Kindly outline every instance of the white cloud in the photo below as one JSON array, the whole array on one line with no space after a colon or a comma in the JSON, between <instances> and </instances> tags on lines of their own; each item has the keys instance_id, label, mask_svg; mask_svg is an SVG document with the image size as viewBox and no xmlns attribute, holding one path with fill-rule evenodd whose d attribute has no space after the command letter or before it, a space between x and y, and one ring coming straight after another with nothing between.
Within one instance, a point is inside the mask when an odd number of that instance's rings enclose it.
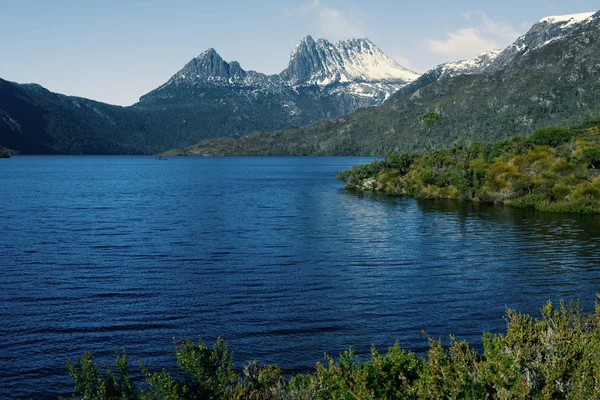
<instances>
[{"instance_id":1,"label":"white cloud","mask_svg":"<svg viewBox=\"0 0 600 400\"><path fill-rule=\"evenodd\" d=\"M289 8L284 6L284 15L286 16L301 15L305 15L313 11L318 9L320 6L320 0L313 0L306 3L297 8Z\"/></svg>"},{"instance_id":2,"label":"white cloud","mask_svg":"<svg viewBox=\"0 0 600 400\"><path fill-rule=\"evenodd\" d=\"M299 16L314 15L319 34L334 40L364 36L365 30L364 13L356 6L343 10L322 4L320 0L311 0L296 8L284 8L284 15L289 16Z\"/></svg>"},{"instance_id":3,"label":"white cloud","mask_svg":"<svg viewBox=\"0 0 600 400\"><path fill-rule=\"evenodd\" d=\"M519 32L513 29L511 25L507 23L503 22L497 22L491 19L488 15L483 12L479 13L483 23L484 31L490 34L498 37L505 40L509 41L507 45L511 43L515 40L520 36Z\"/></svg>"},{"instance_id":4,"label":"white cloud","mask_svg":"<svg viewBox=\"0 0 600 400\"><path fill-rule=\"evenodd\" d=\"M448 37L445 41L435 40L427 40L428 47L433 53L466 59L485 51L492 49L497 48L498 44L493 40L488 40L480 36L480 31L474 28L461 29L455 32L448 33Z\"/></svg>"},{"instance_id":5,"label":"white cloud","mask_svg":"<svg viewBox=\"0 0 600 400\"><path fill-rule=\"evenodd\" d=\"M453 60L464 59L469 59L482 52L494 49L506 47L520 36L520 33L516 30L508 23L494 20L482 11L468 12L461 14L470 26L459 29L453 32L448 32L446 40L438 40L430 39L426 41L429 49L432 53L439 54L453 58ZM524 27L520 27L522 31Z\"/></svg>"},{"instance_id":6,"label":"white cloud","mask_svg":"<svg viewBox=\"0 0 600 400\"><path fill-rule=\"evenodd\" d=\"M412 70L416 72L414 67L412 66L411 62L400 53L396 52L391 54L391 58L395 60L397 62L402 66L410 70Z\"/></svg>"},{"instance_id":7,"label":"white cloud","mask_svg":"<svg viewBox=\"0 0 600 400\"><path fill-rule=\"evenodd\" d=\"M361 11L355 7L349 10L345 13L336 8L328 7L321 7L318 12L317 20L320 33L331 39L340 39L358 37L364 36L364 22Z\"/></svg>"}]
</instances>

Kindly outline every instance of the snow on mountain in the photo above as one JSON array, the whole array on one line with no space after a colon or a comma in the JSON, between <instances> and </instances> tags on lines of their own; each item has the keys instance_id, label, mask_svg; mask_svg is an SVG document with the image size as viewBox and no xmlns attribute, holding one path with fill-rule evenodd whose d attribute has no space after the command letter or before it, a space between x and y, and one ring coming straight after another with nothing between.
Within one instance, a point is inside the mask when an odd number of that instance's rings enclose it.
<instances>
[{"instance_id":1,"label":"snow on mountain","mask_svg":"<svg viewBox=\"0 0 600 400\"><path fill-rule=\"evenodd\" d=\"M539 23L560 24L564 27L568 27L572 25L580 23L585 21L589 21L595 13L593 11L588 13L584 13L568 15L546 17L540 20Z\"/></svg>"},{"instance_id":2,"label":"snow on mountain","mask_svg":"<svg viewBox=\"0 0 600 400\"><path fill-rule=\"evenodd\" d=\"M334 44L324 39L313 40L312 36L307 36L297 45L291 55L289 65L280 75L284 80L296 85L314 85L325 86L335 83L345 83L358 81L367 82L380 82L385 81L405 84L417 78L419 74L404 68L384 54L379 48L366 38L343 41Z\"/></svg>"},{"instance_id":3,"label":"snow on mountain","mask_svg":"<svg viewBox=\"0 0 600 400\"><path fill-rule=\"evenodd\" d=\"M441 79L463 75L473 75L482 73L493 64L496 59L502 52L502 50L491 50L482 53L469 60L465 60L453 62L449 62L438 65L427 71L416 79L397 90L393 96L395 98L399 98L408 95L412 95L420 89L432 83Z\"/></svg>"},{"instance_id":4,"label":"snow on mountain","mask_svg":"<svg viewBox=\"0 0 600 400\"><path fill-rule=\"evenodd\" d=\"M333 44L325 39L314 40L308 35L298 43L291 55L288 67L278 75L267 75L253 71L245 71L237 61L229 63L222 59L214 49L209 49L190 61L167 82L150 94L162 97L177 97L173 90L182 93L191 93L188 89L206 86L229 88L243 88L260 91L264 93L286 93L316 86L324 94L347 96L350 103L361 107L380 104L399 89L420 76L420 75L401 66L387 56L368 39L354 39Z\"/></svg>"},{"instance_id":5,"label":"snow on mountain","mask_svg":"<svg viewBox=\"0 0 600 400\"><path fill-rule=\"evenodd\" d=\"M398 84L405 84L417 78L420 75L401 66L387 56L368 39L354 39L333 44L324 39L313 40L309 35L301 40L292 53L288 68L278 75L269 76L256 72L243 70L238 62L226 63L213 48L209 49L193 59L174 75L168 83L172 82L178 84L182 82L194 83L199 81L217 84L231 84L252 85L269 81L273 82L278 80L282 83L294 86L309 85L327 86L336 83L372 82L376 83L383 82Z\"/></svg>"},{"instance_id":6,"label":"snow on mountain","mask_svg":"<svg viewBox=\"0 0 600 400\"><path fill-rule=\"evenodd\" d=\"M580 27L599 17L600 13L589 12L589 13L574 14L570 15L545 17L538 22L524 35L518 38L514 43L509 46L499 55L494 63L489 67L493 70L499 70L504 68L515 60L515 58L525 54L529 51L546 45L567 36Z\"/></svg>"},{"instance_id":7,"label":"snow on mountain","mask_svg":"<svg viewBox=\"0 0 600 400\"><path fill-rule=\"evenodd\" d=\"M492 64L495 60L503 51L495 48L494 50L487 51L480 54L469 60L445 63L436 67L436 69L440 69L440 78L448 76L469 75L480 73Z\"/></svg>"}]
</instances>

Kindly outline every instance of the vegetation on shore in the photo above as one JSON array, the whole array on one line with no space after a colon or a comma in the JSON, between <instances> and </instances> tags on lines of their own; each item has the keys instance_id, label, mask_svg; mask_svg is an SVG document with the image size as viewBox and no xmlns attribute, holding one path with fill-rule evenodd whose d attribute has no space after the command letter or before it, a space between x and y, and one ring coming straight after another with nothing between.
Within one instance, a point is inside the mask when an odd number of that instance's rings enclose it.
<instances>
[{"instance_id":1,"label":"vegetation on shore","mask_svg":"<svg viewBox=\"0 0 600 400\"><path fill-rule=\"evenodd\" d=\"M392 195L401 195L434 199L456 199L476 202L495 203L552 212L570 212L584 214L600 214L600 117L572 128L548 127L535 130L530 137L515 137L490 144L474 143L466 147L456 146L452 148L421 153L403 154L389 153L385 159L374 161L369 164L356 166L338 173L338 179L345 181L347 188L353 190L373 190Z\"/></svg>"},{"instance_id":2,"label":"vegetation on shore","mask_svg":"<svg viewBox=\"0 0 600 400\"><path fill-rule=\"evenodd\" d=\"M0 147L0 158L9 158L12 156L10 155L15 155L19 153L15 151L4 147Z\"/></svg>"},{"instance_id":3,"label":"vegetation on shore","mask_svg":"<svg viewBox=\"0 0 600 400\"><path fill-rule=\"evenodd\" d=\"M264 365L255 361L245 365L240 374L235 371L232 353L224 340L219 338L210 349L201 340L197 346L189 340L176 341L175 350L180 371L174 375L166 370L152 372L140 362L145 381L134 383L125 351L117 355L114 368L101 369L90 353L67 364L76 386L72 398L95 399L410 399L522 399L587 399L600 397L600 304L596 303L595 312L585 314L578 303L561 303L557 308L550 301L543 307L540 320L509 309L506 316L507 328L506 334L483 333L483 355L465 342L450 336L450 347L443 346L441 340L429 338L429 349L426 357L419 357L395 344L383 355L372 347L370 360L360 360L351 348L340 355L337 361L327 355L324 363L317 363L314 372L287 377L277 365Z\"/></svg>"}]
</instances>

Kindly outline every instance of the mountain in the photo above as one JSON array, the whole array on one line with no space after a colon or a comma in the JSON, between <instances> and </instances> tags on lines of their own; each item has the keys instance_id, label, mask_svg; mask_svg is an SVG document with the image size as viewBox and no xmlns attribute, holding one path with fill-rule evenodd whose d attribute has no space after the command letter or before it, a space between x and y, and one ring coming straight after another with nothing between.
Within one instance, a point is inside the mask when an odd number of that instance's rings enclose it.
<instances>
[{"instance_id":1,"label":"mountain","mask_svg":"<svg viewBox=\"0 0 600 400\"><path fill-rule=\"evenodd\" d=\"M428 85L440 79L448 77L453 77L461 75L474 75L482 73L491 66L502 52L501 50L491 50L482 53L469 60L463 60L455 62L449 62L441 64L429 70L414 80L398 90L392 97L397 98L416 92L419 89Z\"/></svg>"},{"instance_id":2,"label":"mountain","mask_svg":"<svg viewBox=\"0 0 600 400\"><path fill-rule=\"evenodd\" d=\"M509 136L524 135L541 126L575 124L600 114L600 12L545 18L536 23L528 32L502 51L488 53L467 62L444 64L435 68L403 88L382 106L358 110L348 115L329 119L304 128L286 131L255 133L236 140L216 140L206 141L173 153L184 154L228 154L351 155L382 155L389 151L418 151L426 149L468 144L474 141L492 142ZM435 127L427 127L418 117L427 112L435 112L441 116Z\"/></svg>"},{"instance_id":3,"label":"mountain","mask_svg":"<svg viewBox=\"0 0 600 400\"><path fill-rule=\"evenodd\" d=\"M515 62L519 58L531 51L541 48L557 40L564 39L574 32L579 30L586 25L593 22L595 13L594 12L560 16L554 16L543 18L537 23L524 35L520 37L500 54L496 58L490 68L493 71L498 71L503 69Z\"/></svg>"},{"instance_id":4,"label":"mountain","mask_svg":"<svg viewBox=\"0 0 600 400\"><path fill-rule=\"evenodd\" d=\"M269 75L244 70L238 62L227 62L213 49L209 49L193 59L161 86L141 97L139 102L130 107L118 107L89 100L52 93L37 85L22 85L0 80L0 145L15 149L23 153L52 153L85 154L94 153L145 154L188 145L203 139L219 137L237 137L255 131L269 131L301 127L322 119L347 114L359 108L380 105L399 89L419 76L389 58L368 39L356 39L333 44L323 39L314 40L308 35L296 47L292 53L288 67L279 74Z\"/></svg>"},{"instance_id":5,"label":"mountain","mask_svg":"<svg viewBox=\"0 0 600 400\"><path fill-rule=\"evenodd\" d=\"M209 49L193 59L163 85L142 97L135 107L142 110L154 110L160 113L165 106L178 108L180 112L190 111L185 121L209 110L202 118L209 118L215 114L214 103L219 103L228 119L218 133L214 134L214 129L205 130L207 136L239 136L246 132L258 130L274 130L302 126L324 118L346 114L358 108L380 105L399 89L420 76L402 67L388 57L368 39L355 39L334 44L324 39L313 40L312 36L306 36L295 48L291 55L288 67L278 75L267 75L252 71L245 71L237 61L229 63L222 59L214 49ZM193 126L198 130L204 128L198 120Z\"/></svg>"},{"instance_id":6,"label":"mountain","mask_svg":"<svg viewBox=\"0 0 600 400\"><path fill-rule=\"evenodd\" d=\"M66 96L50 92L39 85L31 84L20 85L0 79L0 145L27 154L134 154L147 153L152 151L148 144L153 138L146 134L140 115L125 108L106 104L86 99Z\"/></svg>"},{"instance_id":7,"label":"mountain","mask_svg":"<svg viewBox=\"0 0 600 400\"><path fill-rule=\"evenodd\" d=\"M592 17L594 13L584 13L571 15L547 17L539 21L524 35L520 37L512 44L503 50L496 49L483 52L472 59L445 63L439 65L428 71L395 93L396 98L413 93L420 88L442 78L463 75L474 75L486 72L502 70L531 49L539 48L555 40L565 37Z\"/></svg>"},{"instance_id":8,"label":"mountain","mask_svg":"<svg viewBox=\"0 0 600 400\"><path fill-rule=\"evenodd\" d=\"M315 42L311 37L307 35L296 47L292 53L288 68L281 73L279 77L293 85L315 85L324 86L336 83L361 82L383 82L396 83L402 85L416 79L419 75L399 65L388 57L368 39L357 39L339 42L334 45L325 39L320 39Z\"/></svg>"}]
</instances>

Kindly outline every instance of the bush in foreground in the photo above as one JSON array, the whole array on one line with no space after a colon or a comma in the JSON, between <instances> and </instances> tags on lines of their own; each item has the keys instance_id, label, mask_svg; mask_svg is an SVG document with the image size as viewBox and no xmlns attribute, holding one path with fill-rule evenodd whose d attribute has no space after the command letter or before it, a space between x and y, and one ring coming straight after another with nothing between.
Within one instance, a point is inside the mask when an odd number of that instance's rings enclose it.
<instances>
[{"instance_id":1,"label":"bush in foreground","mask_svg":"<svg viewBox=\"0 0 600 400\"><path fill-rule=\"evenodd\" d=\"M253 362L245 365L240 373L234 372L233 355L224 339L218 339L211 349L200 340L198 346L187 340L175 342L175 350L180 370L175 377L166 371L152 372L141 363L146 382L131 381L126 352L117 355L114 372L108 367L103 372L90 353L67 364L76 386L73 398L94 399L459 399L585 399L600 398L600 305L596 304L594 313L584 313L578 303L561 303L557 308L549 301L543 308L539 319L510 310L506 314L507 332L500 335L485 333L483 337L483 354L479 354L467 342L451 337L450 347L444 347L440 340L430 338L427 357L421 358L395 344L383 356L373 346L370 360L362 361L357 358L352 348L341 354L338 361L326 355L325 363L317 363L314 372L286 377L278 366Z\"/></svg>"}]
</instances>

